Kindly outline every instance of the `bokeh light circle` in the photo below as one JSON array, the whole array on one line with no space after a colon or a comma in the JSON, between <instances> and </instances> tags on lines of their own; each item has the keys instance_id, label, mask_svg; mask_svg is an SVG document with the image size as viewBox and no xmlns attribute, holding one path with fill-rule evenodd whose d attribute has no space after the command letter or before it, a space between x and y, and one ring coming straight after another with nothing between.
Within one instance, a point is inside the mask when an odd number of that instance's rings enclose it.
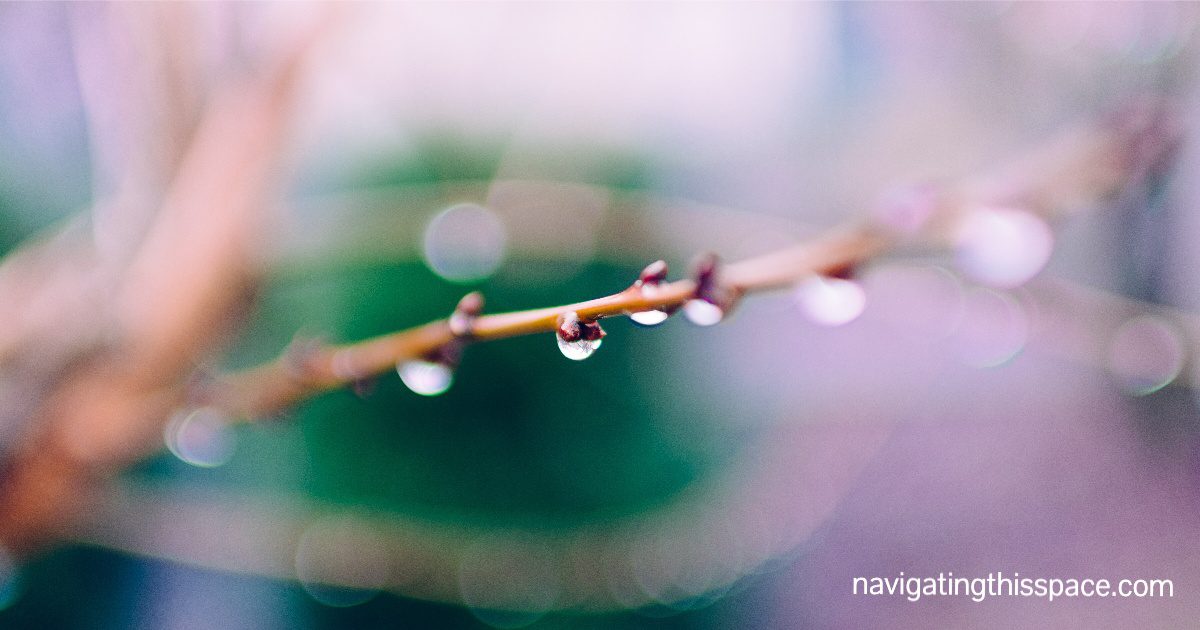
<instances>
[{"instance_id":1,"label":"bokeh light circle","mask_svg":"<svg viewBox=\"0 0 1200 630\"><path fill-rule=\"evenodd\" d=\"M1126 393L1137 396L1150 394L1171 383L1179 374L1185 364L1186 354L1181 334L1169 323L1150 314L1129 319L1118 329L1110 344L1108 358L1108 369Z\"/></svg>"},{"instance_id":2,"label":"bokeh light circle","mask_svg":"<svg viewBox=\"0 0 1200 630\"><path fill-rule=\"evenodd\" d=\"M831 277L813 276L798 285L795 295L795 300L803 312L816 323L828 326L838 326L846 324L858 318L865 308L867 299L865 291L859 283L852 280Z\"/></svg>"},{"instance_id":3,"label":"bokeh light circle","mask_svg":"<svg viewBox=\"0 0 1200 630\"><path fill-rule=\"evenodd\" d=\"M683 306L683 311L686 319L693 324L704 327L716 325L721 322L724 317L724 312L722 308L704 299L690 299Z\"/></svg>"},{"instance_id":4,"label":"bokeh light circle","mask_svg":"<svg viewBox=\"0 0 1200 630\"><path fill-rule=\"evenodd\" d=\"M962 360L970 366L984 368L1000 366L1017 356L1028 342L1031 326L1029 314L1020 302L1008 294L985 288L976 288L965 292L962 317L950 339Z\"/></svg>"},{"instance_id":5,"label":"bokeh light circle","mask_svg":"<svg viewBox=\"0 0 1200 630\"><path fill-rule=\"evenodd\" d=\"M981 207L972 211L964 217L956 235L956 254L958 265L967 276L977 281L994 287L1009 288L1020 286L1038 274L1048 261L1053 251L1054 239L1051 229L1043 219L1026 210L1000 207Z\"/></svg>"},{"instance_id":6,"label":"bokeh light circle","mask_svg":"<svg viewBox=\"0 0 1200 630\"><path fill-rule=\"evenodd\" d=\"M397 364L397 372L403 383L413 392L423 396L437 396L447 391L453 383L453 370L450 366L437 362L418 360L413 360Z\"/></svg>"},{"instance_id":7,"label":"bokeh light circle","mask_svg":"<svg viewBox=\"0 0 1200 630\"><path fill-rule=\"evenodd\" d=\"M488 208L472 203L460 203L452 206L437 214L426 227L423 239L423 256L426 263L433 272L447 280L460 283L469 283L487 278L497 269L504 259L507 247L507 233L503 222L498 215Z\"/></svg>"},{"instance_id":8,"label":"bokeh light circle","mask_svg":"<svg viewBox=\"0 0 1200 630\"><path fill-rule=\"evenodd\" d=\"M236 448L236 439L228 417L221 411L211 407L200 407L182 410L173 415L164 429L164 441L169 451L182 461L195 466L208 468L221 466L230 460Z\"/></svg>"}]
</instances>

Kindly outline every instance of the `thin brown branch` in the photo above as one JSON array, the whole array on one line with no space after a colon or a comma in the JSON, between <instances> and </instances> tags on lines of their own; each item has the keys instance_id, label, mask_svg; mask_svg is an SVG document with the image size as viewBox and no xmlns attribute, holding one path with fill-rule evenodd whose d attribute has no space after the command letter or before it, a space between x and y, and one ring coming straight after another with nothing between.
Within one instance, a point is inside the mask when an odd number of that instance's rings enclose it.
<instances>
[{"instance_id":1,"label":"thin brown branch","mask_svg":"<svg viewBox=\"0 0 1200 630\"><path fill-rule=\"evenodd\" d=\"M1160 165L1178 138L1160 104L1136 108L1115 119L1069 131L989 177L974 178L947 185L926 186L911 207L898 209L906 216L920 215L915 229L886 215L836 228L808 242L729 265L720 270L716 282L727 307L743 295L784 288L813 275L841 275L907 245L942 247L950 244L961 219L974 208L991 205L1015 206L1051 219L1103 202L1145 174L1149 164ZM272 363L211 381L192 402L219 407L246 422L266 418L313 395L387 372L403 361L432 357L451 343L481 342L524 335L556 332L561 317L574 312L581 321L588 322L650 310L673 311L699 296L697 279L683 279L645 291L636 283L616 294L561 306L481 316L473 320L469 336L455 335L447 319L348 345L294 350Z\"/></svg>"}]
</instances>

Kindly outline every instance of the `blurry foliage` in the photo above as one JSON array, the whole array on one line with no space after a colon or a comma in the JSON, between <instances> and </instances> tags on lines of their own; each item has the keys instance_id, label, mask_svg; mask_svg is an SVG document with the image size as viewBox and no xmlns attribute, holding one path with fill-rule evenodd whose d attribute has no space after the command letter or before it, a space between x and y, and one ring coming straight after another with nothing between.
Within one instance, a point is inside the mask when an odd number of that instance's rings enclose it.
<instances>
[{"instance_id":1,"label":"blurry foliage","mask_svg":"<svg viewBox=\"0 0 1200 630\"><path fill-rule=\"evenodd\" d=\"M305 194L399 186L490 180L497 177L531 178L592 184L618 190L645 190L654 183L654 166L641 156L635 156L615 148L593 145L546 144L537 146L535 150L513 152L506 138L466 138L451 132L439 133L417 134L403 150L386 151L367 162L341 167L322 161L312 165L298 178L301 193ZM520 173L505 172L508 159L514 161Z\"/></svg>"},{"instance_id":2,"label":"blurry foliage","mask_svg":"<svg viewBox=\"0 0 1200 630\"><path fill-rule=\"evenodd\" d=\"M32 238L43 232L48 234L56 229L56 225L80 210L86 202L81 190L70 190L74 185L62 185L55 195L42 198L21 186L14 185L5 180L13 176L14 172L5 172L4 161L0 158L0 256L9 253L26 240Z\"/></svg>"},{"instance_id":3,"label":"blurry foliage","mask_svg":"<svg viewBox=\"0 0 1200 630\"><path fill-rule=\"evenodd\" d=\"M25 238L29 236L32 230L22 225L18 219L16 204L7 191L0 189L0 254L7 254Z\"/></svg>"}]
</instances>

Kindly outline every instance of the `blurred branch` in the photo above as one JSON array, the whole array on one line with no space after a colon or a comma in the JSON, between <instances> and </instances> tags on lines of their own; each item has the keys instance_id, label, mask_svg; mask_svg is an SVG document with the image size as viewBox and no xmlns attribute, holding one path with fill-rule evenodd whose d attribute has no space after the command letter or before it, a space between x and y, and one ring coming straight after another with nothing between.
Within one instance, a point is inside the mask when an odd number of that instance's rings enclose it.
<instances>
[{"instance_id":1,"label":"blurred branch","mask_svg":"<svg viewBox=\"0 0 1200 630\"><path fill-rule=\"evenodd\" d=\"M230 82L210 99L143 238L124 257L128 266L98 264L94 241L78 238L76 253L62 260L37 245L6 261L0 276L19 286L46 286L26 281L49 273L61 286L61 295L53 296L52 317L86 323L97 339L65 356L39 362L49 374L31 401L0 478L0 545L20 553L59 537L77 515L90 509L97 483L154 450L164 419L181 396L195 362L215 344L243 302L258 265L253 245L266 227L265 215L277 177L293 94L304 59L326 25L301 32L258 77ZM5 363L47 358L25 344L37 339L16 339ZM20 305L13 316L36 333L43 328ZM96 275L102 282L81 282ZM82 257L86 264L67 264Z\"/></svg>"}]
</instances>

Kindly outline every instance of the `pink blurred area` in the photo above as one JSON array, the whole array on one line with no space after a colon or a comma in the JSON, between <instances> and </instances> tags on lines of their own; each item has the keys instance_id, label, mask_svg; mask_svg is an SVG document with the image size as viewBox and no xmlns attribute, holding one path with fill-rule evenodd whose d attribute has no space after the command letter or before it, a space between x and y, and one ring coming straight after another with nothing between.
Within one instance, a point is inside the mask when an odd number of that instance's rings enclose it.
<instances>
[{"instance_id":1,"label":"pink blurred area","mask_svg":"<svg viewBox=\"0 0 1200 630\"><path fill-rule=\"evenodd\" d=\"M870 305L861 319L835 330L804 326L786 343L764 341L749 355L786 353L795 362L775 372L749 363L732 366L731 383L755 383L754 390L781 392L777 414L764 422L791 427L804 448L791 465L801 467L816 456L827 465L794 479L792 489L798 496L837 496L827 513L789 556L790 565L742 610L762 628L920 627L1188 627L1200 604L1188 587L1200 578L1195 562L1200 531L1196 412L1191 391L1177 386L1142 399L1123 396L1110 374L1053 353L1054 343L1033 342L1015 358L993 369L964 368L959 343L920 330L913 322L929 314L890 300ZM991 572L1037 578L1172 579L1173 599L1110 599L990 597L979 604L967 596L927 596L913 603L900 596L852 595L854 577L894 578L904 576L986 577ZM747 312L740 321L759 326L779 314Z\"/></svg>"},{"instance_id":2,"label":"pink blurred area","mask_svg":"<svg viewBox=\"0 0 1200 630\"><path fill-rule=\"evenodd\" d=\"M421 136L433 132L500 141L504 150L493 179L592 181L594 164L530 158L558 145L626 151L655 165L647 197L688 199L747 211L738 226L669 223L658 238L680 250L718 241L732 254L758 253L791 240L773 221L810 228L864 215L896 183L970 175L1074 119L1090 117L1148 93L1162 95L1193 125L1200 114L1194 85L1197 5L1168 3L829 4L817 3L463 3L0 5L0 184L18 191L49 189L66 206L95 205L96 239L115 248L138 239L146 216L105 214L106 201L162 190L206 100L231 77L254 74L314 22L337 22L315 52L303 81L286 157L300 179L386 154L414 152ZM750 411L729 421L763 440L737 463L730 486L745 510L741 543L769 561L729 627L1187 627L1200 617L1200 440L1192 368L1177 330L1152 328L1116 352L1105 335L1122 330L1117 312L1081 308L1053 283L985 290L951 274L950 262L919 253L911 266L887 261L863 274L863 290L822 315L828 324L851 320L865 297L863 317L833 329L806 322L789 294L752 303L701 344L679 342L680 370ZM1118 202L1118 212L1068 221L1055 236L1036 231L1050 274L1150 302L1199 306L1197 146L1193 139L1163 196ZM1169 578L1176 582L1173 599L992 599L852 596L852 578L909 576L1019 574L1030 577ZM510 240L565 238L566 249L590 254L609 198L589 190L598 201L576 244L549 220ZM1132 392L1111 372L1159 370L1149 338L1180 355L1163 382ZM42 226L61 216L27 203L28 224ZM493 271L507 242L496 237ZM290 205L280 222L299 222Z\"/></svg>"}]
</instances>

